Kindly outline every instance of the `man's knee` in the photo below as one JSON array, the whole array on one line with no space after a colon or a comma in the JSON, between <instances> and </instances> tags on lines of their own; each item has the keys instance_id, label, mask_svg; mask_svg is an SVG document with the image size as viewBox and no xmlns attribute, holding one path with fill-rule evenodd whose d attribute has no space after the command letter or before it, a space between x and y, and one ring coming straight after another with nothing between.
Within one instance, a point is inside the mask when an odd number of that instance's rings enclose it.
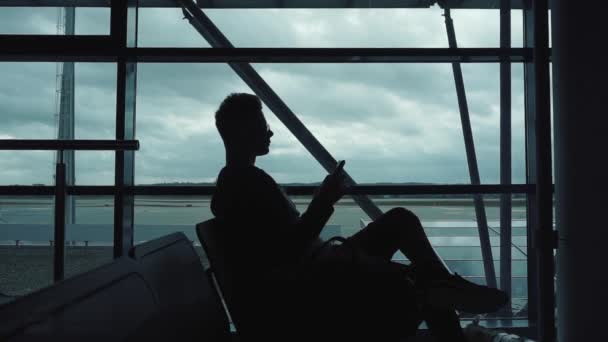
<instances>
[{"instance_id":1,"label":"man's knee","mask_svg":"<svg viewBox=\"0 0 608 342\"><path fill-rule=\"evenodd\" d=\"M401 207L396 207L391 209L385 214L387 215L392 219L400 222L413 223L418 223L419 221L418 217L411 211L405 208Z\"/></svg>"}]
</instances>

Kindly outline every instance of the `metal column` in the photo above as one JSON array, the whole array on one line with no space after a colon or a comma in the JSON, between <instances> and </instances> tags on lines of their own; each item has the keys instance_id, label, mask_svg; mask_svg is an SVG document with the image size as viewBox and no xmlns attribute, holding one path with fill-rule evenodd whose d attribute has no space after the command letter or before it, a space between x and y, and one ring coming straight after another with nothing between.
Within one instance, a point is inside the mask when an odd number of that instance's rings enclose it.
<instances>
[{"instance_id":1,"label":"metal column","mask_svg":"<svg viewBox=\"0 0 608 342\"><path fill-rule=\"evenodd\" d=\"M137 0L129 0L123 2L113 1L111 11L111 33L116 47L124 51L118 55L117 72L116 130L116 140L131 140L135 138L136 86L136 79L137 63L126 61L126 48L137 46ZM114 209L114 257L127 255L129 250L133 246L134 226L134 196L126 192L126 187L134 185L134 151L117 151L115 162L115 189Z\"/></svg>"},{"instance_id":2,"label":"metal column","mask_svg":"<svg viewBox=\"0 0 608 342\"><path fill-rule=\"evenodd\" d=\"M537 178L536 125L536 95L535 93L536 83L534 75L536 67L533 60L527 60L524 65L524 90L525 102L526 172L526 183L535 186ZM537 280L536 249L534 246L532 237L537 227L538 206L536 190L527 195L527 252L528 260L527 265L528 309L528 318L530 322L535 324L538 320L537 299ZM524 25L523 38L525 47L531 49L534 47L534 19L531 1L524 2L525 6L523 13Z\"/></svg>"},{"instance_id":3,"label":"metal column","mask_svg":"<svg viewBox=\"0 0 608 342\"><path fill-rule=\"evenodd\" d=\"M59 86L58 131L58 139L63 140L73 140L75 137L75 111L74 107L75 97L75 67L74 62L63 62L61 69L61 78ZM58 151L57 160L62 160L65 165L65 183L69 186L75 185L75 151L69 150L67 151ZM59 18L63 21L64 30L63 34L70 36L75 34L75 7L67 7L63 9L63 18ZM75 200L74 196L68 196L65 205L65 211L66 223L71 224L75 223ZM58 155L63 152L63 156Z\"/></svg>"},{"instance_id":4,"label":"metal column","mask_svg":"<svg viewBox=\"0 0 608 342\"><path fill-rule=\"evenodd\" d=\"M53 280L56 282L62 280L64 277L65 259L65 226L66 184L66 170L62 158L64 150L58 150L58 159L56 165L55 190L55 196L54 200L55 204L54 213L54 233L53 256Z\"/></svg>"},{"instance_id":5,"label":"metal column","mask_svg":"<svg viewBox=\"0 0 608 342\"><path fill-rule=\"evenodd\" d=\"M53 278L55 282L63 280L65 273L65 247L66 223L75 223L75 197L66 195L66 186L75 185L75 150L57 150L56 154L55 177L54 222L53 268ZM59 85L58 124L57 140L75 140L75 107L74 103L75 85L75 73L74 62L63 62L61 69L61 77ZM71 36L75 35L75 7L65 7L63 11L63 17L58 18L63 22L64 30L63 34Z\"/></svg>"},{"instance_id":6,"label":"metal column","mask_svg":"<svg viewBox=\"0 0 608 342\"><path fill-rule=\"evenodd\" d=\"M532 29L533 41L533 59L534 67L533 74L527 76L535 83L525 91L534 93L535 106L530 114L535 122L535 142L536 164L535 175L536 179L537 209L536 225L532 231L532 239L533 247L536 251L536 261L537 281L536 288L538 316L538 339L542 342L552 342L556 340L555 321L554 260L553 251L556 245L556 240L553 228L553 202L551 138L550 84L549 67L548 0L535 0L525 8L524 13L526 21L530 20L532 25L526 28Z\"/></svg>"},{"instance_id":7,"label":"metal column","mask_svg":"<svg viewBox=\"0 0 608 342\"><path fill-rule=\"evenodd\" d=\"M606 133L608 129L608 118L606 114L606 96L608 92L608 69L604 58L598 58L597 42L606 42L606 1L591 8L570 0L554 0L550 2L552 27L552 86L554 91L553 102L555 169L555 223L559 236L556 258L557 340L561 342L596 341L608 341L605 310L608 305L608 293L606 289L608 275L605 271L606 247L608 232L606 221L606 204L608 164L605 160Z\"/></svg>"},{"instance_id":8,"label":"metal column","mask_svg":"<svg viewBox=\"0 0 608 342\"><path fill-rule=\"evenodd\" d=\"M511 64L509 60L505 58L500 62L500 180L501 185L510 185L512 181L511 160L511 146L512 142L511 135ZM501 194L500 203L500 288L504 291L511 297L512 293L512 265L511 261L512 257L511 253L512 235L512 194ZM511 47L511 0L501 0L500 7L500 47L506 49ZM506 314L511 312L511 303L509 303L505 309Z\"/></svg>"},{"instance_id":9,"label":"metal column","mask_svg":"<svg viewBox=\"0 0 608 342\"><path fill-rule=\"evenodd\" d=\"M291 110L254 69L247 63L229 63L230 66L269 108L321 165L330 173L338 165L335 159L301 122ZM213 48L233 48L232 44L192 0L177 0L183 7L185 16L193 26L209 43ZM353 199L373 221L383 213L367 196L359 195L352 195ZM355 181L346 173L346 181L348 185L356 185Z\"/></svg>"},{"instance_id":10,"label":"metal column","mask_svg":"<svg viewBox=\"0 0 608 342\"><path fill-rule=\"evenodd\" d=\"M469 172L472 185L480 185L480 179L472 132L466 95L461 67L459 63L452 63L454 77L464 138ZM484 270L487 286L496 288L496 276L495 272L485 209L482 196L478 194L474 194L474 200L478 230L484 266ZM451 48L457 48L457 44L455 32L451 16L450 9L446 6L444 9L444 13L449 46Z\"/></svg>"}]
</instances>

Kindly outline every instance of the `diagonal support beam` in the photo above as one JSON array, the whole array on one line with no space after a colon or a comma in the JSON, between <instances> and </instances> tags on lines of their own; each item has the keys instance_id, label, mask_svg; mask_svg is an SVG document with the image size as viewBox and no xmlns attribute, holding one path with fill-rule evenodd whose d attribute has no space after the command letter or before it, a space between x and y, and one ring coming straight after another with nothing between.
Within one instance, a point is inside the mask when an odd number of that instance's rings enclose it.
<instances>
[{"instance_id":1,"label":"diagonal support beam","mask_svg":"<svg viewBox=\"0 0 608 342\"><path fill-rule=\"evenodd\" d=\"M254 92L312 155L328 172L333 171L337 165L337 161L312 134L284 102L255 70L249 63L227 63L236 73ZM208 42L214 48L233 48L234 46L192 0L176 0L182 7L185 17L191 24ZM352 195L353 199L370 218L375 221L383 213L367 196L359 195ZM346 183L351 186L356 184L350 175L346 174Z\"/></svg>"},{"instance_id":2,"label":"diagonal support beam","mask_svg":"<svg viewBox=\"0 0 608 342\"><path fill-rule=\"evenodd\" d=\"M460 63L452 63L452 66L458 99L459 109L460 113L468 165L470 175L471 185L480 185L480 178L471 126L468 106L461 67ZM478 194L474 194L474 202L482 255L484 266L484 271L486 280L486 284L490 287L496 288L497 284L489 235L486 213L482 196ZM457 44L454 26L451 16L450 9L446 6L444 10L445 21L449 45L450 48L457 48Z\"/></svg>"}]
</instances>

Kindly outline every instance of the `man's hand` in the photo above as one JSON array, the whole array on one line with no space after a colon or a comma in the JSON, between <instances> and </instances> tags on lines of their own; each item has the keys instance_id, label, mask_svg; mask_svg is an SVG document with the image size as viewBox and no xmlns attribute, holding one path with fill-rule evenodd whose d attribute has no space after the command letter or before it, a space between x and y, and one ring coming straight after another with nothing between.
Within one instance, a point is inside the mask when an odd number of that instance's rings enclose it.
<instances>
[{"instance_id":1,"label":"man's hand","mask_svg":"<svg viewBox=\"0 0 608 342\"><path fill-rule=\"evenodd\" d=\"M326 177L318 189L315 195L315 199L329 206L333 206L344 194L345 190L345 183L344 185L345 175L343 169L345 162L344 160L339 162L335 170L330 174Z\"/></svg>"}]
</instances>

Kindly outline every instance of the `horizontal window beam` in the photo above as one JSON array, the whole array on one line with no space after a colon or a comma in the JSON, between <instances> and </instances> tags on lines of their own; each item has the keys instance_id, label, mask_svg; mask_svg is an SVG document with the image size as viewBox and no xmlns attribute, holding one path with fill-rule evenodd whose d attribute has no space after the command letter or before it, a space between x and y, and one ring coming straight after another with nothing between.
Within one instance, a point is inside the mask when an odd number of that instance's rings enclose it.
<instances>
[{"instance_id":1,"label":"horizontal window beam","mask_svg":"<svg viewBox=\"0 0 608 342\"><path fill-rule=\"evenodd\" d=\"M307 1L291 0L284 0L280 1L274 0L240 1L227 0L197 0L198 5L202 8L316 8L427 8L432 6L438 1L434 0L353 0L349 1L341 0L311 0ZM76 5L79 7L110 7L110 0L1 0L0 7L6 6L15 7L68 7ZM493 0L461 0L449 5L451 8L490 9L499 9L499 1ZM139 7L178 7L176 0L139 0ZM522 0L511 0L513 9L522 9Z\"/></svg>"},{"instance_id":2,"label":"horizontal window beam","mask_svg":"<svg viewBox=\"0 0 608 342\"><path fill-rule=\"evenodd\" d=\"M115 44L110 35L22 35L16 34L4 35L0 34L0 61L60 61L64 59L67 61L75 60L73 61L101 58L107 58L109 50L117 52Z\"/></svg>"},{"instance_id":3,"label":"horizontal window beam","mask_svg":"<svg viewBox=\"0 0 608 342\"><path fill-rule=\"evenodd\" d=\"M350 195L422 195L445 194L489 194L512 193L530 193L535 191L535 186L525 184L513 185L369 185L359 184L356 186L352 187L345 192ZM134 186L132 191L136 195L212 195L216 186ZM300 186L288 185L284 185L283 187L289 195L313 195L318 186L314 185L304 185Z\"/></svg>"},{"instance_id":4,"label":"horizontal window beam","mask_svg":"<svg viewBox=\"0 0 608 342\"><path fill-rule=\"evenodd\" d=\"M505 59L512 62L525 62L531 60L532 50L528 48L140 48L114 49L108 46L104 48L87 43L83 45L63 43L57 46L44 42L45 36L40 44L33 40L26 44L12 42L7 49L0 50L0 61L39 61L58 62L63 61L86 62L116 62L119 56L124 56L129 62L156 63L225 63L230 62L253 63L455 63L497 63Z\"/></svg>"},{"instance_id":5,"label":"horizontal window beam","mask_svg":"<svg viewBox=\"0 0 608 342\"><path fill-rule=\"evenodd\" d=\"M359 185L348 189L347 194L368 195L457 195L480 194L500 194L504 193L521 194L529 194L535 192L535 185L526 184L502 185L496 184L484 185L368 185ZM135 195L160 196L185 195L192 196L211 196L214 192L216 186L208 185L206 186L133 186L124 188L126 193ZM0 195L4 196L17 195L53 195L55 186L0 186ZM115 194L118 188L114 186L67 186L67 193L71 195L97 196L110 196ZM296 186L290 185L284 185L286 192L291 195L313 195L318 186L315 185Z\"/></svg>"},{"instance_id":6,"label":"horizontal window beam","mask_svg":"<svg viewBox=\"0 0 608 342\"><path fill-rule=\"evenodd\" d=\"M348 190L346 194L369 195L431 195L486 194L517 193L525 194L535 192L535 186L525 184L503 185L409 185L398 185L394 184L388 185L371 185L360 184ZM298 195L309 195L313 194L317 187L315 186L285 186L286 190L289 194Z\"/></svg>"},{"instance_id":7,"label":"horizontal window beam","mask_svg":"<svg viewBox=\"0 0 608 342\"><path fill-rule=\"evenodd\" d=\"M55 196L55 186L36 186L38 185L31 186L27 186L10 185L6 186L0 186L0 196Z\"/></svg>"},{"instance_id":8,"label":"horizontal window beam","mask_svg":"<svg viewBox=\"0 0 608 342\"><path fill-rule=\"evenodd\" d=\"M52 139L46 140L24 139L0 139L0 150L109 150L139 150L139 141L135 140L123 140L119 141L115 140L56 140Z\"/></svg>"},{"instance_id":9,"label":"horizontal window beam","mask_svg":"<svg viewBox=\"0 0 608 342\"><path fill-rule=\"evenodd\" d=\"M530 58L532 49L518 48L509 49L491 48L462 48L458 49L442 48L174 48L170 49L162 48L140 48L136 51L129 51L129 58L141 62L183 62L187 63L208 62L287 63L443 63L462 62L479 63L498 62L506 58L513 62L523 62Z\"/></svg>"}]
</instances>

